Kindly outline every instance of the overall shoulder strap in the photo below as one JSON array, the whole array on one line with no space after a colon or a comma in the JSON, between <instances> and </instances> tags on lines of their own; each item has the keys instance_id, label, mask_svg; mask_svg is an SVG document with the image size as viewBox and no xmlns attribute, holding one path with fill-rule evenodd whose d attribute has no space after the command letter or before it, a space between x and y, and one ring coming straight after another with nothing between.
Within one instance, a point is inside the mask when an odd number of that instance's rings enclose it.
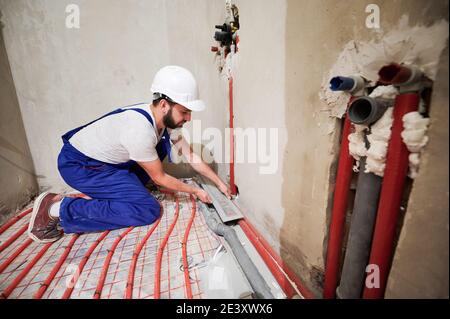
<instances>
[{"instance_id":1,"label":"overall shoulder strap","mask_svg":"<svg viewBox=\"0 0 450 319\"><path fill-rule=\"evenodd\" d=\"M161 156L167 155L169 159L169 162L172 162L171 154L171 150L170 137L167 128L165 128L161 139L158 143L158 145L162 145L165 154ZM152 125L154 126L153 120L152 119L149 113L141 109L137 108L129 108L124 110L133 110L145 116Z\"/></svg>"},{"instance_id":2,"label":"overall shoulder strap","mask_svg":"<svg viewBox=\"0 0 450 319\"><path fill-rule=\"evenodd\" d=\"M144 109L136 108L130 108L126 109L122 109L122 111L131 110L133 110L145 116L150 123L151 123L153 127L154 125L153 120L149 113L143 110Z\"/></svg>"}]
</instances>

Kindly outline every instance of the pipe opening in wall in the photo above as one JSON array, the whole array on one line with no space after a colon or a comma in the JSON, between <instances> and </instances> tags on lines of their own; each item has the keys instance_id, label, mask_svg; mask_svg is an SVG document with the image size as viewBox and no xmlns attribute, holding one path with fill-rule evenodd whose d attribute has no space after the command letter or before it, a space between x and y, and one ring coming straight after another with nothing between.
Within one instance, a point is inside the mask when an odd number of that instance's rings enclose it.
<instances>
[{"instance_id":1,"label":"pipe opening in wall","mask_svg":"<svg viewBox=\"0 0 450 319\"><path fill-rule=\"evenodd\" d=\"M356 124L368 125L376 122L383 115L387 108L392 102L386 99L377 99L364 96L356 99L352 102L348 110L348 114L350 121Z\"/></svg>"},{"instance_id":2,"label":"pipe opening in wall","mask_svg":"<svg viewBox=\"0 0 450 319\"><path fill-rule=\"evenodd\" d=\"M399 64L393 63L391 64L386 66L380 69L379 73L380 81L384 82L385 83L397 83L406 82L409 78L411 74L409 73L407 69L402 68Z\"/></svg>"},{"instance_id":3,"label":"pipe opening in wall","mask_svg":"<svg viewBox=\"0 0 450 319\"><path fill-rule=\"evenodd\" d=\"M355 120L359 122L360 121L365 121L370 115L372 111L372 106L370 102L366 100L359 100L361 101L355 103L350 107L349 112L350 118Z\"/></svg>"},{"instance_id":4,"label":"pipe opening in wall","mask_svg":"<svg viewBox=\"0 0 450 319\"><path fill-rule=\"evenodd\" d=\"M333 91L340 91L351 90L354 86L355 83L353 79L347 77L335 76L337 77L333 77L330 81L330 89Z\"/></svg>"}]
</instances>

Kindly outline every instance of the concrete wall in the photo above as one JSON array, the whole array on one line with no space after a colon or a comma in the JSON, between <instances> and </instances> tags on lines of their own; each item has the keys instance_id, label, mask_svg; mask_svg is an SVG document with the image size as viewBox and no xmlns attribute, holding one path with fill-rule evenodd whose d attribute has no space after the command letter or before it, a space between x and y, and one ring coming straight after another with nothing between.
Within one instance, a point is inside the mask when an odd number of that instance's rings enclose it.
<instances>
[{"instance_id":1,"label":"concrete wall","mask_svg":"<svg viewBox=\"0 0 450 319\"><path fill-rule=\"evenodd\" d=\"M400 236L387 287L386 298L449 298L449 194L448 190L449 180L449 120L448 97L449 87L448 81L449 75L449 52L448 47L441 56L438 76L435 83L430 114L431 122L429 133L430 141L423 156L420 174L414 183Z\"/></svg>"},{"instance_id":2,"label":"concrete wall","mask_svg":"<svg viewBox=\"0 0 450 319\"><path fill-rule=\"evenodd\" d=\"M0 224L10 215L27 203L37 192L37 183L32 160L26 136L15 88L3 39L3 35L0 29L0 191Z\"/></svg>"},{"instance_id":3,"label":"concrete wall","mask_svg":"<svg viewBox=\"0 0 450 319\"><path fill-rule=\"evenodd\" d=\"M233 62L235 97L235 126L239 128L278 128L278 169L272 174L260 174L260 165L248 163L236 164L236 182L241 193L237 201L251 221L315 293L319 295L323 284L323 272L338 145L340 121L330 116L318 95L323 79L336 61L345 44L351 40L368 42L380 37L396 25L402 16L408 15L410 27L421 24L428 25L442 18L447 18L448 4L444 1L378 1L381 11L381 30L370 30L365 27L367 1L355 0L350 1L284 0L274 1L236 0L241 20L239 52ZM227 81L218 73L213 54L208 50L213 43L213 25L222 23L225 16L224 1L161 1L121 1L117 0L73 1L48 0L44 1L0 0L5 26L5 40L31 151L41 187L63 188L63 184L57 173L55 160L61 144L59 136L68 130L106 112L114 107L150 99L149 87L154 73L164 64L180 64L190 69L198 79L202 97L209 106L209 111L194 115L194 119L200 119L202 128L215 127L224 130L228 122ZM78 3L81 13L81 29L65 29L65 6L70 3ZM418 235L413 231L404 232L400 246L413 247ZM435 183L449 196L445 179L436 177ZM436 121L432 129L448 132L448 124ZM439 243L433 255L438 257L448 242L436 239ZM221 176L227 178L227 164L217 165ZM436 278L445 279L439 264ZM398 265L411 260L407 252ZM400 288L392 285L392 294L400 293ZM411 201L418 195L413 191ZM193 123L187 127L192 131Z\"/></svg>"},{"instance_id":4,"label":"concrete wall","mask_svg":"<svg viewBox=\"0 0 450 319\"><path fill-rule=\"evenodd\" d=\"M418 25L428 26L441 19L447 19L448 4L443 0L425 4L421 1L377 1L381 14L381 30L367 29L365 23L367 15L364 8L372 1L291 1L237 1L241 17L239 60L235 72L235 87L236 127L279 127L279 165L277 173L270 175L260 175L255 164L236 164L236 180L241 194L239 200L250 219L280 253L283 259L291 265L315 293L319 295L323 284L324 259L327 242L327 228L329 221L340 130L340 121L330 117L318 95L323 78L336 61L345 44L351 40L369 42L380 38L397 26L402 17L409 17L409 23L403 33L405 37L409 36L408 30ZM448 272L443 262L432 265L428 261L422 270L435 267L435 277L448 285ZM448 251L448 242L441 237L435 237L436 247L431 254L436 258ZM448 171L434 180L441 189L439 196L448 197ZM441 231L448 234L448 216L439 208L435 209L440 212L430 223L443 222ZM445 138L435 137L437 146L449 150ZM435 129L448 132L448 124L436 122ZM412 231L411 247L419 239ZM436 290L427 285L430 295L436 295ZM448 160L441 159L442 166L448 164ZM402 290L403 296L409 296L408 290ZM423 190L429 196L436 192ZM417 193L412 193L411 201L415 200ZM413 271L406 276L415 276ZM424 166L432 164L425 161ZM430 229L430 237L434 231ZM446 90L438 87L441 92Z\"/></svg>"}]
</instances>

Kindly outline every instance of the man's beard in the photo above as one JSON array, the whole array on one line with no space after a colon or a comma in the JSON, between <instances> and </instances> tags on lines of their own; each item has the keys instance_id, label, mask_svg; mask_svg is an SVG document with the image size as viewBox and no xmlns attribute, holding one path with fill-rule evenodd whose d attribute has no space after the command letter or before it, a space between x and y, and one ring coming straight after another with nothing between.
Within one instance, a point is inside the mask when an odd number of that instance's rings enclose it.
<instances>
[{"instance_id":1,"label":"man's beard","mask_svg":"<svg viewBox=\"0 0 450 319\"><path fill-rule=\"evenodd\" d=\"M166 113L163 117L163 122L165 126L171 129L176 129L182 126L183 125L179 126L174 122L174 120L172 116L172 109L171 107L167 114Z\"/></svg>"}]
</instances>

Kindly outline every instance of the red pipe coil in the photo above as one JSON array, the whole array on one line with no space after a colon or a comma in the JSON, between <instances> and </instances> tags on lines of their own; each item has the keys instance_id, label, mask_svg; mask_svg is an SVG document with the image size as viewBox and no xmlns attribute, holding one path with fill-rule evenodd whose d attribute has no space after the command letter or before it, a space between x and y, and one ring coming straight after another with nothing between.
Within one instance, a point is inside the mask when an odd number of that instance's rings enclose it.
<instances>
[{"instance_id":1,"label":"red pipe coil","mask_svg":"<svg viewBox=\"0 0 450 319\"><path fill-rule=\"evenodd\" d=\"M9 296L17 286L25 277L34 266L42 257L47 251L53 243L54 242L49 242L51 243L46 243L42 249L39 252L27 265L13 281L1 294L1 298L4 299L8 298Z\"/></svg>"},{"instance_id":2,"label":"red pipe coil","mask_svg":"<svg viewBox=\"0 0 450 319\"><path fill-rule=\"evenodd\" d=\"M290 268L273 249L270 245L257 231L247 220L241 219L238 223L239 225L255 247L258 252L285 293L290 298L296 294L291 283L292 281L303 296L308 299L312 299L316 297L304 285L296 275ZM291 285L289 289L288 283Z\"/></svg>"},{"instance_id":3,"label":"red pipe coil","mask_svg":"<svg viewBox=\"0 0 450 319\"><path fill-rule=\"evenodd\" d=\"M112 258L117 247L120 242L129 232L133 230L134 227L128 227L114 242L111 247L108 251L108 254L105 260L98 282L93 298L94 299L100 299L104 284L110 264Z\"/></svg>"},{"instance_id":4,"label":"red pipe coil","mask_svg":"<svg viewBox=\"0 0 450 319\"><path fill-rule=\"evenodd\" d=\"M6 223L0 227L0 235L25 216L32 212L32 208L29 208L22 212L18 215L12 218Z\"/></svg>"},{"instance_id":5,"label":"red pipe coil","mask_svg":"<svg viewBox=\"0 0 450 319\"><path fill-rule=\"evenodd\" d=\"M156 260L155 271L154 294L154 299L159 299L160 297L160 285L161 269L162 257L164 250L165 247L170 236L177 221L179 214L179 201L176 195L173 195L176 201L176 210L175 214L174 219L167 232L160 246L159 246Z\"/></svg>"},{"instance_id":6,"label":"red pipe coil","mask_svg":"<svg viewBox=\"0 0 450 319\"><path fill-rule=\"evenodd\" d=\"M43 295L60 269L70 252L75 242L79 237L81 235L77 234L76 234L72 236L71 240L56 264L53 268L51 272L44 282L45 283L42 283L39 289L35 294L32 299L41 299Z\"/></svg>"},{"instance_id":7,"label":"red pipe coil","mask_svg":"<svg viewBox=\"0 0 450 319\"><path fill-rule=\"evenodd\" d=\"M108 230L109 231L104 231L99 237L90 247L82 259L82 260L78 267L78 276L73 276L70 281L71 285L71 286L66 289L62 297L62 299L66 299L70 298L79 276L80 276L83 270L85 265L93 252L100 242L108 235L110 231Z\"/></svg>"},{"instance_id":8,"label":"red pipe coil","mask_svg":"<svg viewBox=\"0 0 450 319\"><path fill-rule=\"evenodd\" d=\"M233 79L230 75L229 82L229 110L230 116L229 114L230 136L230 186L231 194L236 196L237 192L235 182L234 159L235 146L234 143L234 121L233 98Z\"/></svg>"},{"instance_id":9,"label":"red pipe coil","mask_svg":"<svg viewBox=\"0 0 450 319\"><path fill-rule=\"evenodd\" d=\"M346 212L348 204L348 194L350 187L352 176L352 168L354 161L353 157L349 154L349 144L348 137L351 132L351 123L348 116L346 116L344 122L336 180L336 184L334 193L333 206L329 234L327 253L324 284L323 297L327 299L335 298L336 289L338 281L338 277L344 230L346 216ZM354 99L350 98L349 104Z\"/></svg>"},{"instance_id":10,"label":"red pipe coil","mask_svg":"<svg viewBox=\"0 0 450 319\"><path fill-rule=\"evenodd\" d=\"M380 283L379 288L369 288L365 286L363 294L363 298L368 299L383 299L394 250L393 240L394 241L402 197L409 164L408 158L409 152L401 137L401 133L403 130L403 123L402 119L404 115L410 112L417 111L420 100L420 96L415 93L397 95L393 113L394 118L392 127L392 131L386 159L386 164L374 232L369 263L379 267Z\"/></svg>"},{"instance_id":11,"label":"red pipe coil","mask_svg":"<svg viewBox=\"0 0 450 319\"><path fill-rule=\"evenodd\" d=\"M159 218L152 227L147 233L143 239L136 248L133 254L132 259L130 266L127 283L126 290L125 299L130 299L132 298L132 294L134 283L135 268L136 268L138 258L141 251L144 246L149 238L152 234L158 225L161 219L162 218ZM162 215L162 205L161 207L161 217Z\"/></svg>"},{"instance_id":12,"label":"red pipe coil","mask_svg":"<svg viewBox=\"0 0 450 319\"><path fill-rule=\"evenodd\" d=\"M187 243L191 227L195 217L196 211L196 203L192 195L190 195L190 198L192 205L191 215L186 229L182 243L182 252L183 266L185 281L185 286L187 299L192 299L193 297L192 293L192 289L190 281L189 271L189 267L187 259Z\"/></svg>"}]
</instances>

